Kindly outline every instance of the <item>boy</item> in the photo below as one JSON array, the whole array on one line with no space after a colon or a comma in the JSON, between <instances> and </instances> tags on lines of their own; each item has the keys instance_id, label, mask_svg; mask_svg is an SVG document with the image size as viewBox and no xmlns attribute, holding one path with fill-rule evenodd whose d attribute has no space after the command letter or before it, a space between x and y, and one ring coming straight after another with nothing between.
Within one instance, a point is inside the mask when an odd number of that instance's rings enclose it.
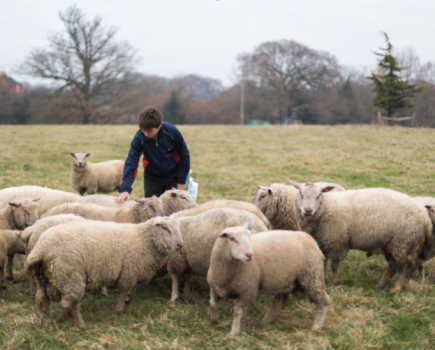
<instances>
[{"instance_id":1,"label":"boy","mask_svg":"<svg viewBox=\"0 0 435 350\"><path fill-rule=\"evenodd\" d=\"M136 178L141 154L143 154L144 180L144 190L146 198L156 195L157 197L167 190L175 187L182 190L186 189L186 181L190 167L190 155L184 140L180 132L174 125L164 122L162 113L156 107L146 107L139 115L139 130L134 137L132 141L131 146L124 168L121 189L121 195L114 199L116 203L120 203L125 200L129 201L133 183Z\"/></svg>"}]
</instances>

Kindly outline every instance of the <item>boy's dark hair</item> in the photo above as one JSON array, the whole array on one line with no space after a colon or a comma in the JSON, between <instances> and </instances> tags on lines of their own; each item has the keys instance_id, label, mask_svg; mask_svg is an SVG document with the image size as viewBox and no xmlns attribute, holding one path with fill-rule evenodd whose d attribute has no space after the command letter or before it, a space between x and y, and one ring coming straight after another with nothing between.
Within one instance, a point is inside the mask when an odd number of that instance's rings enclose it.
<instances>
[{"instance_id":1,"label":"boy's dark hair","mask_svg":"<svg viewBox=\"0 0 435 350\"><path fill-rule=\"evenodd\" d=\"M153 128L158 128L161 124L163 120L163 115L157 108L150 106L143 109L139 115L139 128L142 130L150 130Z\"/></svg>"}]
</instances>

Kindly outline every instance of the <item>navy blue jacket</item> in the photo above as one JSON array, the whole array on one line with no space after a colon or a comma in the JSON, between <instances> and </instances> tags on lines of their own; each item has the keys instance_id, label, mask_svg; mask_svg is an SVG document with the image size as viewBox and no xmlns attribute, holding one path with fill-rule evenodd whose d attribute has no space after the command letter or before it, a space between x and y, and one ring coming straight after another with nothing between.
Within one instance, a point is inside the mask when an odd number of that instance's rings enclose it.
<instances>
[{"instance_id":1,"label":"navy blue jacket","mask_svg":"<svg viewBox=\"0 0 435 350\"><path fill-rule=\"evenodd\" d=\"M121 192L131 192L133 183L137 175L137 169L139 165L140 157L143 153L143 166L146 172L152 175L162 177L167 177L172 175L178 171L177 180L177 184L185 184L190 168L190 156L185 142L179 130L173 125L169 123L163 122L158 134L157 141L152 138L146 137L141 130L138 130L132 141L130 150L124 167L123 176L123 181L121 187Z\"/></svg>"}]
</instances>

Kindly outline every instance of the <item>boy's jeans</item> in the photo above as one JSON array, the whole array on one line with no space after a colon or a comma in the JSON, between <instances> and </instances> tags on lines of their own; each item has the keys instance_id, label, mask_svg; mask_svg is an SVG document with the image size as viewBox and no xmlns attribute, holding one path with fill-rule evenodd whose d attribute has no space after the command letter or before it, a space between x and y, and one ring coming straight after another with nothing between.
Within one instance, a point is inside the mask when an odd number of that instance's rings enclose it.
<instances>
[{"instance_id":1,"label":"boy's jeans","mask_svg":"<svg viewBox=\"0 0 435 350\"><path fill-rule=\"evenodd\" d=\"M144 188L145 198L149 198L155 195L158 197L164 192L173 188L173 187L177 188L177 175L178 171L172 175L167 177L160 177L148 174L145 170L144 175Z\"/></svg>"}]
</instances>

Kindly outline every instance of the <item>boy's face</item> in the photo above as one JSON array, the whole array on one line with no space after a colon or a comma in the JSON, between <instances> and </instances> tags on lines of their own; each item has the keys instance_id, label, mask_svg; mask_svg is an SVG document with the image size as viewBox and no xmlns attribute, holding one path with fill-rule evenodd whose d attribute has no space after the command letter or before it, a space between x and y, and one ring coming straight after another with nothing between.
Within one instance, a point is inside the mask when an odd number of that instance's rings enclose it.
<instances>
[{"instance_id":1,"label":"boy's face","mask_svg":"<svg viewBox=\"0 0 435 350\"><path fill-rule=\"evenodd\" d=\"M157 128L153 128L149 130L142 130L143 134L147 137L150 138L155 137L162 125L161 123L160 126Z\"/></svg>"}]
</instances>

